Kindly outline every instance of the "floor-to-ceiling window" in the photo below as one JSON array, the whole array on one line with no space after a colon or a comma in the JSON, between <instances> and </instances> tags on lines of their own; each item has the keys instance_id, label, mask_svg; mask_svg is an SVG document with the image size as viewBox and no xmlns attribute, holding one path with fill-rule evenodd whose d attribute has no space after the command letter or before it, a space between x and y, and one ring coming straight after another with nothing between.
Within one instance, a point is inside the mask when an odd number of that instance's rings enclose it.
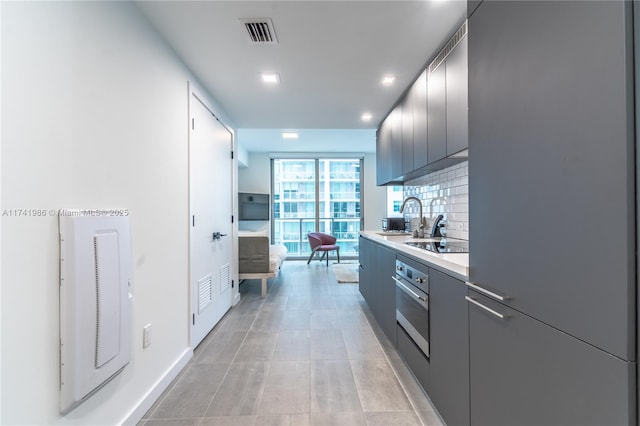
<instances>
[{"instance_id":1,"label":"floor-to-ceiling window","mask_svg":"<svg viewBox=\"0 0 640 426\"><path fill-rule=\"evenodd\" d=\"M358 158L323 158L303 159L273 158L272 163L273 225L273 241L277 244L283 244L288 247L290 257L304 257L310 255L310 249L306 235L310 232L319 231L335 236L342 256L355 256L358 252L358 238L362 220L361 186L363 160Z\"/></svg>"}]
</instances>

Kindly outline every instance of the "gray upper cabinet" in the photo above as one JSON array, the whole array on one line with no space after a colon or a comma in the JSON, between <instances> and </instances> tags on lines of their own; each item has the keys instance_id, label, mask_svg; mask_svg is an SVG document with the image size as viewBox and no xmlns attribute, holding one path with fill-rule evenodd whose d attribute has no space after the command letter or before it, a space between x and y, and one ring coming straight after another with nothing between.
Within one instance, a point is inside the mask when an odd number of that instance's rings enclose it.
<instances>
[{"instance_id":1,"label":"gray upper cabinet","mask_svg":"<svg viewBox=\"0 0 640 426\"><path fill-rule=\"evenodd\" d=\"M510 307L626 360L635 360L635 227L633 101L631 2L551 2L484 2L477 8L469 20L469 133L470 282L501 296ZM503 366L494 359L492 365Z\"/></svg>"},{"instance_id":2,"label":"gray upper cabinet","mask_svg":"<svg viewBox=\"0 0 640 426\"><path fill-rule=\"evenodd\" d=\"M392 181L402 176L403 162L402 156L403 156L402 144L403 138L403 128L402 124L403 108L403 104L398 104L393 110L390 115L391 121L391 141L389 145L389 150L387 160L391 165L391 179Z\"/></svg>"},{"instance_id":3,"label":"gray upper cabinet","mask_svg":"<svg viewBox=\"0 0 640 426\"><path fill-rule=\"evenodd\" d=\"M376 171L377 185L384 185L392 180L392 175L391 164L389 161L389 157L391 149L391 120L384 120L381 124L377 132L376 145Z\"/></svg>"},{"instance_id":4,"label":"gray upper cabinet","mask_svg":"<svg viewBox=\"0 0 640 426\"><path fill-rule=\"evenodd\" d=\"M425 69L413 85L411 90L413 103L413 162L414 170L426 166L428 163L427 145L428 141L427 116L428 112L427 107L427 72Z\"/></svg>"},{"instance_id":5,"label":"gray upper cabinet","mask_svg":"<svg viewBox=\"0 0 640 426\"><path fill-rule=\"evenodd\" d=\"M471 424L475 426L486 426L599 425L635 425L635 386L628 385L635 382L635 363L626 362L532 318L469 290L469 297L483 307L469 303L470 351L470 402ZM494 314L504 315L502 320ZM494 313L484 310L492 309ZM432 364L432 375L435 368Z\"/></svg>"},{"instance_id":6,"label":"gray upper cabinet","mask_svg":"<svg viewBox=\"0 0 640 426\"><path fill-rule=\"evenodd\" d=\"M414 83L395 107L381 124L377 136L377 184L382 185L392 183L401 182L405 176L410 174L419 168L427 165L427 103L426 70Z\"/></svg>"},{"instance_id":7,"label":"gray upper cabinet","mask_svg":"<svg viewBox=\"0 0 640 426\"><path fill-rule=\"evenodd\" d=\"M446 63L444 62L428 74L427 87L427 104L428 114L427 118L428 144L427 148L428 152L428 160L430 164L446 157L446 128Z\"/></svg>"},{"instance_id":8,"label":"gray upper cabinet","mask_svg":"<svg viewBox=\"0 0 640 426\"><path fill-rule=\"evenodd\" d=\"M381 124L377 132L376 139L376 162L377 168L376 175L377 185L384 185L397 182L403 173L403 161L402 142L403 138L402 113L402 105L398 104Z\"/></svg>"},{"instance_id":9,"label":"gray upper cabinet","mask_svg":"<svg viewBox=\"0 0 640 426\"><path fill-rule=\"evenodd\" d=\"M446 66L445 70L446 78L446 152L447 156L461 151L468 148L468 37L464 37L446 58Z\"/></svg>"},{"instance_id":10,"label":"gray upper cabinet","mask_svg":"<svg viewBox=\"0 0 640 426\"><path fill-rule=\"evenodd\" d=\"M431 164L468 148L468 40L465 23L456 33L437 57L429 68L427 97L428 101L428 162ZM444 59L440 59L442 55L446 55ZM455 41L459 40L456 46ZM438 65L439 60L443 61Z\"/></svg>"},{"instance_id":11,"label":"gray upper cabinet","mask_svg":"<svg viewBox=\"0 0 640 426\"><path fill-rule=\"evenodd\" d=\"M388 146L379 142L377 146L388 147L387 151L377 151L378 165L383 169L378 171L377 180L378 185L400 182L418 177L465 160L452 155L466 149L468 145L468 53L465 23L446 44L442 51L437 54L433 62L440 65L431 67L420 75L380 126L377 138L386 137L387 133L379 131L385 126L392 128Z\"/></svg>"},{"instance_id":12,"label":"gray upper cabinet","mask_svg":"<svg viewBox=\"0 0 640 426\"><path fill-rule=\"evenodd\" d=\"M467 17L470 17L477 8L482 2L484 0L467 0Z\"/></svg>"},{"instance_id":13,"label":"gray upper cabinet","mask_svg":"<svg viewBox=\"0 0 640 426\"><path fill-rule=\"evenodd\" d=\"M401 102L402 118L401 116L402 126L402 141L401 145L402 149L402 175L409 173L414 170L414 114L413 99L414 97L413 90L409 90Z\"/></svg>"}]
</instances>

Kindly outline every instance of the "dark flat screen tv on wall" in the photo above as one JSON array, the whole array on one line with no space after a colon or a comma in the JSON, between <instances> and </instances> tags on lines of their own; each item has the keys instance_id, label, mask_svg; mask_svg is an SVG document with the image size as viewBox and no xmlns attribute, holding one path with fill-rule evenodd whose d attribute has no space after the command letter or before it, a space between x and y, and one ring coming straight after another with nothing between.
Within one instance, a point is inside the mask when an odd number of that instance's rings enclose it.
<instances>
[{"instance_id":1,"label":"dark flat screen tv on wall","mask_svg":"<svg viewBox=\"0 0 640 426\"><path fill-rule=\"evenodd\" d=\"M239 221L266 221L270 220L269 210L270 200L269 194L247 193L239 193L238 205L239 209Z\"/></svg>"}]
</instances>

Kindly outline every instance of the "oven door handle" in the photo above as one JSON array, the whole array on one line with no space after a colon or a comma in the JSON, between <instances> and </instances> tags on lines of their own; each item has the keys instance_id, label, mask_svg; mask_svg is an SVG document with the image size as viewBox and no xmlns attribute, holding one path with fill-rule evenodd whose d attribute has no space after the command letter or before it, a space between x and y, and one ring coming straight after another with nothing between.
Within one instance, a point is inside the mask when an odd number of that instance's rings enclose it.
<instances>
[{"instance_id":1,"label":"oven door handle","mask_svg":"<svg viewBox=\"0 0 640 426\"><path fill-rule=\"evenodd\" d=\"M413 296L417 299L424 302L428 302L428 300L424 298L412 290L398 279L396 277L392 276L391 278L396 282L396 284L400 286L402 290L408 293Z\"/></svg>"}]
</instances>

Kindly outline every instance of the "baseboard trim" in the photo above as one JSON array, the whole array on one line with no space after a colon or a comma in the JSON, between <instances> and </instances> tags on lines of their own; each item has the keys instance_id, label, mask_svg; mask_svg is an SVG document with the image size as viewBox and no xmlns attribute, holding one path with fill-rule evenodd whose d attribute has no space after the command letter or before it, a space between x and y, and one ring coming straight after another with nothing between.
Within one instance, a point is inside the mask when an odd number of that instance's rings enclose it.
<instances>
[{"instance_id":1,"label":"baseboard trim","mask_svg":"<svg viewBox=\"0 0 640 426\"><path fill-rule=\"evenodd\" d=\"M182 370L193 356L193 351L191 347L188 347L159 379L128 414L124 418L119 424L126 425L136 425L142 418L147 411L152 407L155 402Z\"/></svg>"}]
</instances>

